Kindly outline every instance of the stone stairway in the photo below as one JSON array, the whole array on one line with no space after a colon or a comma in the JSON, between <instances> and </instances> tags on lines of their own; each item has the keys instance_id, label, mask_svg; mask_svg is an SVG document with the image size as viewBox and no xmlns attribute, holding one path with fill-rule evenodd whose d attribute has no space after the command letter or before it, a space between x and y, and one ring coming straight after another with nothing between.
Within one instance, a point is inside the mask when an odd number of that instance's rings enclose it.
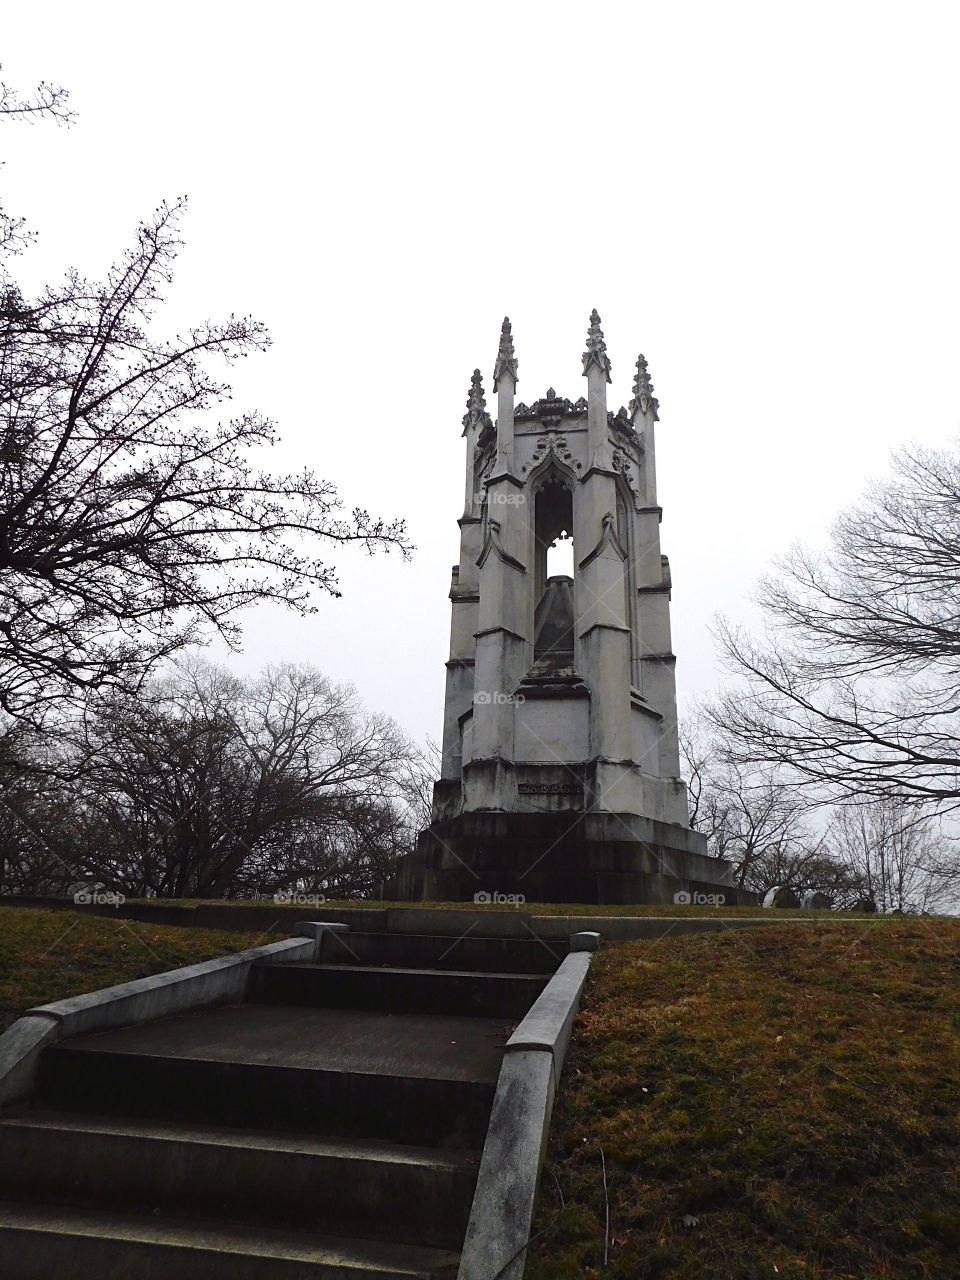
<instances>
[{"instance_id":1,"label":"stone stairway","mask_svg":"<svg viewBox=\"0 0 960 1280\"><path fill-rule=\"evenodd\" d=\"M324 935L321 963L255 965L242 1005L205 1009L134 1027L78 1036L43 1049L30 1107L0 1119L0 1275L7 1280L46 1280L57 1273L95 1280L390 1280L456 1277L504 1044L566 953L566 946L529 939L351 933Z\"/></svg>"}]
</instances>

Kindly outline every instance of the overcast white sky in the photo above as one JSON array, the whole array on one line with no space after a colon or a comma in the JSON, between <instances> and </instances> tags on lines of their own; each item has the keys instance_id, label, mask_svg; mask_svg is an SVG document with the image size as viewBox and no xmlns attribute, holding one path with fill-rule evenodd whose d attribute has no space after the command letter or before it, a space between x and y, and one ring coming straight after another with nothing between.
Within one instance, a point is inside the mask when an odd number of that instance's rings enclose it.
<instances>
[{"instance_id":1,"label":"overcast white sky","mask_svg":"<svg viewBox=\"0 0 960 1280\"><path fill-rule=\"evenodd\" d=\"M460 422L472 368L482 367L488 394L501 316L513 318L522 400L535 400L550 384L572 399L584 392L580 360L590 308L599 308L613 364L612 408L628 401L635 356L645 352L661 405L658 457L663 545L674 571L673 620L681 700L711 690L720 677L707 627L717 609L747 620L750 586L766 564L793 541L821 542L832 515L855 497L903 439L942 444L958 429L960 10L955 4L815 3L500 4L167 2L159 5L54 2L4 7L0 48L4 79L24 90L43 78L68 86L80 120L69 131L42 124L2 132L4 204L41 232L20 273L31 286L71 265L101 274L161 198L189 194L186 244L165 325L251 312L269 325L275 345L234 379L236 407L257 407L279 421L285 442L273 465L309 466L338 483L346 503L407 518L419 550L412 564L348 553L338 558L344 599L322 599L311 619L263 609L248 615L242 670L280 659L311 660L419 736L439 736L449 620L449 568L457 556L463 468Z\"/></svg>"}]
</instances>

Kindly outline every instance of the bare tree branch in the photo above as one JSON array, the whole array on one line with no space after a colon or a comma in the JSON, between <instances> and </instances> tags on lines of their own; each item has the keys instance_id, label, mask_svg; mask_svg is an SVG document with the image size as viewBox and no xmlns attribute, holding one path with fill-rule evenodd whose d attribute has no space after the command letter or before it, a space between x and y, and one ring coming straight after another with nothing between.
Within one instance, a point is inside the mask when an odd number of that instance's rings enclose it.
<instances>
[{"instance_id":1,"label":"bare tree branch","mask_svg":"<svg viewBox=\"0 0 960 1280\"><path fill-rule=\"evenodd\" d=\"M895 455L892 479L872 486L861 503L834 523L828 552L819 558L797 548L779 565L779 574L762 582L758 598L769 628L765 640L755 642L720 619L717 633L730 668L743 682L716 702L709 714L715 726L723 728L734 757L743 767L768 766L784 770L795 784L822 799L886 798L935 803L944 812L960 802L960 455L956 446L949 449L908 448Z\"/></svg>"},{"instance_id":2,"label":"bare tree branch","mask_svg":"<svg viewBox=\"0 0 960 1280\"><path fill-rule=\"evenodd\" d=\"M366 897L376 893L414 841L421 822L410 780L426 773L430 764L390 719L365 711L352 687L331 682L313 668L287 665L266 669L259 678L244 680L196 659L163 679L147 681L136 697L117 692L97 699L83 714L63 721L56 741L17 726L0 749L0 847L8 889L21 892L65 892L71 884L90 881L132 896L235 897L298 891L334 896Z\"/></svg>"},{"instance_id":3,"label":"bare tree branch","mask_svg":"<svg viewBox=\"0 0 960 1280\"><path fill-rule=\"evenodd\" d=\"M67 695L118 684L132 690L158 662L215 631L232 645L239 637L238 612L255 601L273 600L306 614L317 591L338 594L335 570L310 548L357 543L367 551L411 549L403 522L374 518L358 507L346 518L334 486L310 472L277 476L253 468L250 452L276 443L274 425L254 412L204 425L203 418L229 401L229 386L210 372L210 361L233 362L269 345L265 329L252 319L232 316L224 323L205 322L169 342L149 336L147 328L170 283L183 200L162 207L139 229L134 246L101 284L89 283L74 273L30 303L10 284L0 299L0 708L13 716L42 710Z\"/></svg>"}]
</instances>

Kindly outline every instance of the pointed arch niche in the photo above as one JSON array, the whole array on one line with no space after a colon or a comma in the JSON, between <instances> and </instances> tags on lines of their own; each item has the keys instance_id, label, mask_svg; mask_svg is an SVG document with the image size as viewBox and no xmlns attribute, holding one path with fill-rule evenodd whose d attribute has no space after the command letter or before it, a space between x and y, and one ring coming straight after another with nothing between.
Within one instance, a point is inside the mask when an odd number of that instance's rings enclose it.
<instances>
[{"instance_id":1,"label":"pointed arch niche","mask_svg":"<svg viewBox=\"0 0 960 1280\"><path fill-rule=\"evenodd\" d=\"M575 551L573 544L573 498L577 477L554 457L545 461L541 469L533 476L530 491L533 503L534 634L534 662L551 659L566 667L573 664L574 582Z\"/></svg>"}]
</instances>

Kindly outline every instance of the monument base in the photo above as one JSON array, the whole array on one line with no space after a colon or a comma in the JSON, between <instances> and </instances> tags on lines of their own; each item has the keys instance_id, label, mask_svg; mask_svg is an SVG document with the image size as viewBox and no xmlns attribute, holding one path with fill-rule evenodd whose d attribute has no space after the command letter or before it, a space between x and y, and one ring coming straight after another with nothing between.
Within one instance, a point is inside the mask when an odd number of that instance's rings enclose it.
<instances>
[{"instance_id":1,"label":"monument base","mask_svg":"<svg viewBox=\"0 0 960 1280\"><path fill-rule=\"evenodd\" d=\"M433 822L419 837L416 851L402 859L396 877L384 887L383 898L396 901L494 902L519 898L527 902L640 905L754 905L757 896L733 885L731 864L707 855L705 837L691 829L630 814L592 813L579 815L475 812Z\"/></svg>"}]
</instances>

